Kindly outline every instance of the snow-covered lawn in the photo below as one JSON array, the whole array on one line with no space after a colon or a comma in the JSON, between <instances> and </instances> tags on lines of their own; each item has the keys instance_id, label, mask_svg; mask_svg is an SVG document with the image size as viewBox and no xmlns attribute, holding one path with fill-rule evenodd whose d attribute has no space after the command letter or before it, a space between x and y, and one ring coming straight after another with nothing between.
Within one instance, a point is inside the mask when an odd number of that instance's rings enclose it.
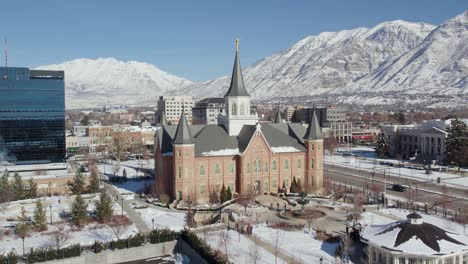
<instances>
[{"instance_id":1,"label":"snow-covered lawn","mask_svg":"<svg viewBox=\"0 0 468 264\"><path fill-rule=\"evenodd\" d=\"M289 254L298 259L304 263L318 263L322 256L324 263L335 263L335 251L339 243L331 243L325 242L315 239L315 234L313 231L309 232L301 231L285 231L271 228L264 225L258 225L253 228L253 234L257 236L262 240L272 245L276 239L276 234L278 230L279 243L281 250L288 254Z\"/></svg>"},{"instance_id":2,"label":"snow-covered lawn","mask_svg":"<svg viewBox=\"0 0 468 264\"><path fill-rule=\"evenodd\" d=\"M14 235L13 228L7 227L14 223L6 219L15 219L20 215L21 207L25 208L26 215L32 217L35 209L36 200L41 199L46 211L48 226L48 230L43 232L33 232L30 237L25 239L25 250L27 251L32 247L47 247L52 245L52 237L50 233L57 230L60 226L69 235L69 239L65 245L79 243L83 245L88 244L92 244L95 240L104 241L109 241L116 238L109 226L95 223L90 223L81 229L75 227L65 220L64 213L70 213L70 206L73 200L74 196L58 196L54 197L47 197L17 201L9 203L7 210L4 214L0 214L0 225L5 228L0 228L2 235L9 231L10 235L4 235L0 241L0 252L8 252L15 249L18 253L22 253L22 240ZM98 200L100 195L88 194L83 196L88 204L87 210L91 213L94 209L94 205L93 201ZM131 224L121 238L125 238L132 234L139 232L135 225ZM121 210L120 206L114 202L113 206L114 210L114 214L120 214ZM50 206L52 206L52 217L53 225L50 225Z\"/></svg>"},{"instance_id":3,"label":"snow-covered lawn","mask_svg":"<svg viewBox=\"0 0 468 264\"><path fill-rule=\"evenodd\" d=\"M137 209L137 211L141 216L144 221L149 228L152 228L152 219L154 219L154 223L155 229L162 228L167 228L174 231L180 231L184 229L185 223L185 212L177 212L155 208L146 208L144 209Z\"/></svg>"},{"instance_id":4,"label":"snow-covered lawn","mask_svg":"<svg viewBox=\"0 0 468 264\"><path fill-rule=\"evenodd\" d=\"M228 233L227 245L228 249L227 251L230 261L234 263L252 263L250 255L252 251L253 253L254 243L244 236L233 230L228 231L226 230L224 231ZM225 249L223 243L221 243L222 240L221 231L212 231L207 233L206 242L213 248L219 250L224 253ZM263 247L258 247L259 256L258 257L257 263L263 263L267 264L275 263L275 256L268 251L262 248ZM204 239L204 236L201 232L197 235L202 239ZM279 259L277 263L286 263Z\"/></svg>"},{"instance_id":5,"label":"snow-covered lawn","mask_svg":"<svg viewBox=\"0 0 468 264\"><path fill-rule=\"evenodd\" d=\"M394 159L379 159L377 158L373 148L367 147L355 147L349 150L344 148L339 148L335 155L325 155L325 163L343 167L346 167L363 170L374 170L380 172L385 171L387 175L398 176L414 179L430 181L436 181L440 177L443 183L461 186L468 187L468 174L464 171L464 175L459 173L442 171L433 171L429 175L425 173L425 170L379 164L382 162L398 165L400 160ZM352 153L354 156L342 155L347 153Z\"/></svg>"}]
</instances>

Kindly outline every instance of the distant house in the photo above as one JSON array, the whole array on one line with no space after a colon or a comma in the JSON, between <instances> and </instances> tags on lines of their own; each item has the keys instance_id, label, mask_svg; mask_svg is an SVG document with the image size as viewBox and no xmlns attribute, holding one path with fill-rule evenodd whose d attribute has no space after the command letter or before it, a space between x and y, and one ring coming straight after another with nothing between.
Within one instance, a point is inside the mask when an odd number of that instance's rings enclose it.
<instances>
[{"instance_id":1,"label":"distant house","mask_svg":"<svg viewBox=\"0 0 468 264\"><path fill-rule=\"evenodd\" d=\"M323 182L323 141L317 117L314 113L307 128L299 124L274 123L270 124L259 124L256 112L251 112L250 96L245 87L240 64L237 48L230 87L224 98L224 109L218 117L218 124L200 125L189 125L189 118L183 111L176 125L167 125L164 113L162 116L161 129L157 131L155 147L155 159L156 189L161 193L167 194L173 199L187 199L206 202L211 191L219 192L223 185L234 193L244 194L251 192L263 193L276 192L283 190L288 191L294 179L301 184L303 191L321 193Z\"/></svg>"}]
</instances>

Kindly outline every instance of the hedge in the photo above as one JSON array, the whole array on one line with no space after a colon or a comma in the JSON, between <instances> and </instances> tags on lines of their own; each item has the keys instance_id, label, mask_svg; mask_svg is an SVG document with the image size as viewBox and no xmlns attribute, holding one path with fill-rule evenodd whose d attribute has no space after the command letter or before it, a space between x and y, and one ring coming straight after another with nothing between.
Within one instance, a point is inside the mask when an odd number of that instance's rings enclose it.
<instances>
[{"instance_id":1,"label":"hedge","mask_svg":"<svg viewBox=\"0 0 468 264\"><path fill-rule=\"evenodd\" d=\"M221 252L222 251L212 249L211 247L202 240L195 234L187 230L184 230L181 235L181 238L195 251L204 259L210 264L230 264L230 263L226 255Z\"/></svg>"},{"instance_id":2,"label":"hedge","mask_svg":"<svg viewBox=\"0 0 468 264\"><path fill-rule=\"evenodd\" d=\"M13 252L11 252L6 255L0 255L0 264L17 264L18 262L18 256Z\"/></svg>"}]
</instances>

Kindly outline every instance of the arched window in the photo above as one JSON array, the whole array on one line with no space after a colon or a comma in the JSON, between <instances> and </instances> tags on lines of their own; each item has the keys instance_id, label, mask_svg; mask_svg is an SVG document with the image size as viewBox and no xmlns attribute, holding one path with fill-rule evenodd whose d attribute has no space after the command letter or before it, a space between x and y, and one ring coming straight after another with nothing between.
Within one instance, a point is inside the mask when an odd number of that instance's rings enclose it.
<instances>
[{"instance_id":1,"label":"arched window","mask_svg":"<svg viewBox=\"0 0 468 264\"><path fill-rule=\"evenodd\" d=\"M245 108L244 104L241 104L240 107L240 115L243 116L245 115L245 109L243 108Z\"/></svg>"},{"instance_id":2,"label":"arched window","mask_svg":"<svg viewBox=\"0 0 468 264\"><path fill-rule=\"evenodd\" d=\"M178 149L178 155L180 158L181 154L181 149Z\"/></svg>"},{"instance_id":3,"label":"arched window","mask_svg":"<svg viewBox=\"0 0 468 264\"><path fill-rule=\"evenodd\" d=\"M268 162L265 162L264 165L264 172L267 173L268 171Z\"/></svg>"},{"instance_id":4,"label":"arched window","mask_svg":"<svg viewBox=\"0 0 468 264\"><path fill-rule=\"evenodd\" d=\"M289 162L290 161L286 160L284 162L284 169L289 169Z\"/></svg>"},{"instance_id":5,"label":"arched window","mask_svg":"<svg viewBox=\"0 0 468 264\"><path fill-rule=\"evenodd\" d=\"M311 167L313 170L314 166L314 159L311 159Z\"/></svg>"},{"instance_id":6,"label":"arched window","mask_svg":"<svg viewBox=\"0 0 468 264\"><path fill-rule=\"evenodd\" d=\"M233 103L231 107L231 115L233 115L233 116L237 115L237 107L235 103Z\"/></svg>"},{"instance_id":7,"label":"arched window","mask_svg":"<svg viewBox=\"0 0 468 264\"><path fill-rule=\"evenodd\" d=\"M302 166L302 161L303 160L299 159L297 161L297 167L299 170Z\"/></svg>"},{"instance_id":8,"label":"arched window","mask_svg":"<svg viewBox=\"0 0 468 264\"><path fill-rule=\"evenodd\" d=\"M249 172L250 174L250 163L247 163L247 170L246 168L248 174Z\"/></svg>"},{"instance_id":9,"label":"arched window","mask_svg":"<svg viewBox=\"0 0 468 264\"><path fill-rule=\"evenodd\" d=\"M205 175L205 168L203 164L201 165L200 166L200 175Z\"/></svg>"},{"instance_id":10,"label":"arched window","mask_svg":"<svg viewBox=\"0 0 468 264\"><path fill-rule=\"evenodd\" d=\"M231 161L229 164L229 173L232 175L234 172L234 163Z\"/></svg>"},{"instance_id":11,"label":"arched window","mask_svg":"<svg viewBox=\"0 0 468 264\"><path fill-rule=\"evenodd\" d=\"M216 163L215 166L215 174L219 174L220 172L220 167L219 163Z\"/></svg>"},{"instance_id":12,"label":"arched window","mask_svg":"<svg viewBox=\"0 0 468 264\"><path fill-rule=\"evenodd\" d=\"M254 172L257 173L261 172L261 160L260 162L259 158L258 156L254 162Z\"/></svg>"},{"instance_id":13,"label":"arched window","mask_svg":"<svg viewBox=\"0 0 468 264\"><path fill-rule=\"evenodd\" d=\"M276 170L276 160L273 160L272 163L272 169L273 171Z\"/></svg>"},{"instance_id":14,"label":"arched window","mask_svg":"<svg viewBox=\"0 0 468 264\"><path fill-rule=\"evenodd\" d=\"M182 174L182 169L180 165L178 168L178 178L181 178Z\"/></svg>"}]
</instances>

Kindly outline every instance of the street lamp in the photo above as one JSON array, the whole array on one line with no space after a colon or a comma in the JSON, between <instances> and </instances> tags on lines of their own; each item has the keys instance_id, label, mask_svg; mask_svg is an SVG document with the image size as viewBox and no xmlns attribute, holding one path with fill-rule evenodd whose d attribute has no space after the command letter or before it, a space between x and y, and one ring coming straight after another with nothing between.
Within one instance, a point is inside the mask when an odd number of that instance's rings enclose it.
<instances>
[{"instance_id":1,"label":"street lamp","mask_svg":"<svg viewBox=\"0 0 468 264\"><path fill-rule=\"evenodd\" d=\"M50 211L50 223L52 226L52 205L49 205Z\"/></svg>"},{"instance_id":2,"label":"street lamp","mask_svg":"<svg viewBox=\"0 0 468 264\"><path fill-rule=\"evenodd\" d=\"M121 197L121 214L123 217L123 201L124 201L123 197Z\"/></svg>"},{"instance_id":3,"label":"street lamp","mask_svg":"<svg viewBox=\"0 0 468 264\"><path fill-rule=\"evenodd\" d=\"M324 263L323 262L323 258L321 256L319 260L320 262L320 264Z\"/></svg>"},{"instance_id":4,"label":"street lamp","mask_svg":"<svg viewBox=\"0 0 468 264\"><path fill-rule=\"evenodd\" d=\"M152 220L152 228L154 231L154 217Z\"/></svg>"}]
</instances>

